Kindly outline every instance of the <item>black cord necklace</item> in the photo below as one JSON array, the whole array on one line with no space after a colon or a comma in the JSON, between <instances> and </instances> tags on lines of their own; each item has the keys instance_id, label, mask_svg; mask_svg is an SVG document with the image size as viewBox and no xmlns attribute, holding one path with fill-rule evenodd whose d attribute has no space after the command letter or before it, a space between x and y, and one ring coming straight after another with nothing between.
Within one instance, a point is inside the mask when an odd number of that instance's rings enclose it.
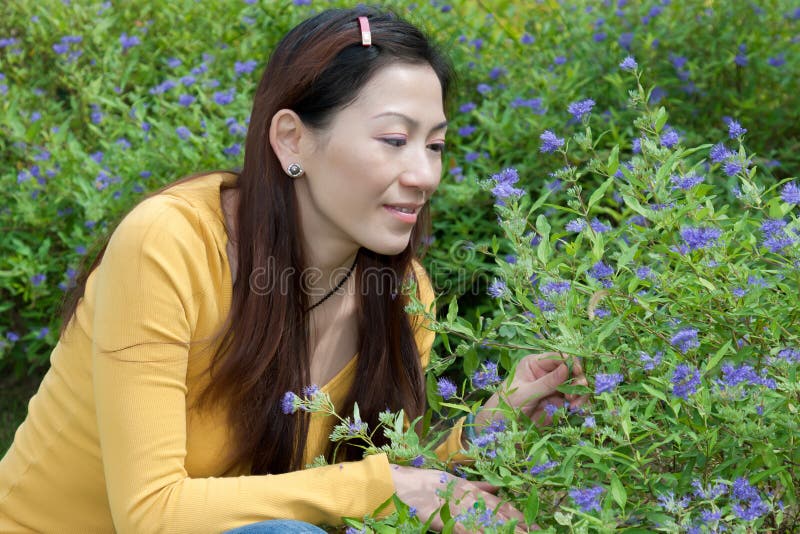
<instances>
[{"instance_id":1,"label":"black cord necklace","mask_svg":"<svg viewBox=\"0 0 800 534\"><path fill-rule=\"evenodd\" d=\"M357 261L358 257L358 253L357 253L353 263L345 276L327 293L316 303L305 310L305 314L309 312L324 302L330 297L339 289L340 289L349 278L352 274L355 268Z\"/></svg>"}]
</instances>

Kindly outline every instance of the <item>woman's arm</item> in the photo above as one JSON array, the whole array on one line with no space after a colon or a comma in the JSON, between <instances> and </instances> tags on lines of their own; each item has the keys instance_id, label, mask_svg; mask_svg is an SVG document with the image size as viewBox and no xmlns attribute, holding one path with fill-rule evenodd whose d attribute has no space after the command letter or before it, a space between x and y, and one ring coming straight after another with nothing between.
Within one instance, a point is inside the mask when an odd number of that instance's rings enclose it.
<instances>
[{"instance_id":1,"label":"woman's arm","mask_svg":"<svg viewBox=\"0 0 800 534\"><path fill-rule=\"evenodd\" d=\"M198 295L209 288L207 255L219 253L209 249L200 220L193 207L180 199L156 197L141 204L125 219L114 234L96 274L93 358L93 377L98 426L107 491L115 527L118 532L215 532L270 518L295 518L318 524L338 524L342 515L362 515L371 512L394 492L389 463L383 454L359 461L279 475L192 479L185 470L186 436L187 360L198 313Z\"/></svg>"}]
</instances>

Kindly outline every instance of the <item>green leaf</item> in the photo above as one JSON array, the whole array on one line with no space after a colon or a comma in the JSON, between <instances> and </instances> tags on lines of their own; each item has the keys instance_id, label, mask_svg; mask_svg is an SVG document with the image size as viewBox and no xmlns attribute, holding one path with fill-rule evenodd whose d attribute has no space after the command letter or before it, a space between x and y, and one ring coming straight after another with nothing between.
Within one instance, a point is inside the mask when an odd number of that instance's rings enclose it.
<instances>
[{"instance_id":1,"label":"green leaf","mask_svg":"<svg viewBox=\"0 0 800 534\"><path fill-rule=\"evenodd\" d=\"M664 107L660 107L657 111L655 122L654 126L657 133L661 131L667 120L668 116L666 111Z\"/></svg>"},{"instance_id":2,"label":"green leaf","mask_svg":"<svg viewBox=\"0 0 800 534\"><path fill-rule=\"evenodd\" d=\"M607 172L611 177L615 174L619 167L619 145L615 145L612 149L608 159L607 166Z\"/></svg>"},{"instance_id":3,"label":"green leaf","mask_svg":"<svg viewBox=\"0 0 800 534\"><path fill-rule=\"evenodd\" d=\"M470 409L462 405L453 404L451 403L441 402L440 405L446 407L460 411L467 412L465 413L470 413Z\"/></svg>"},{"instance_id":4,"label":"green leaf","mask_svg":"<svg viewBox=\"0 0 800 534\"><path fill-rule=\"evenodd\" d=\"M698 276L697 281L702 285L711 291L716 292L717 290L716 286L709 281L702 277Z\"/></svg>"},{"instance_id":5,"label":"green leaf","mask_svg":"<svg viewBox=\"0 0 800 534\"><path fill-rule=\"evenodd\" d=\"M725 355L732 345L733 341L729 340L714 354L714 356L707 361L704 367L704 371L707 372L713 369Z\"/></svg>"},{"instance_id":6,"label":"green leaf","mask_svg":"<svg viewBox=\"0 0 800 534\"><path fill-rule=\"evenodd\" d=\"M538 492L536 487L530 487L530 494L526 500L523 511L526 523L530 525L534 523L538 515L539 505Z\"/></svg>"},{"instance_id":7,"label":"green leaf","mask_svg":"<svg viewBox=\"0 0 800 534\"><path fill-rule=\"evenodd\" d=\"M616 178L610 177L603 182L591 195L587 204L587 210L591 210L592 207L600 201L606 192L609 188L614 182Z\"/></svg>"},{"instance_id":8,"label":"green leaf","mask_svg":"<svg viewBox=\"0 0 800 534\"><path fill-rule=\"evenodd\" d=\"M611 479L611 494L613 498L624 512L625 505L627 501L627 493L622 483L616 473L612 471L610 475Z\"/></svg>"}]
</instances>

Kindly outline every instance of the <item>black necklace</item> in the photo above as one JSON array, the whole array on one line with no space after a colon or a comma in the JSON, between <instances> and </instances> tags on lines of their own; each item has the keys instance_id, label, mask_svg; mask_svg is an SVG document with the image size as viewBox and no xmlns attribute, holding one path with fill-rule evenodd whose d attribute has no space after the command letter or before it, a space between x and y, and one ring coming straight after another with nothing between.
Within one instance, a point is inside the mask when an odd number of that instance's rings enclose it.
<instances>
[{"instance_id":1,"label":"black necklace","mask_svg":"<svg viewBox=\"0 0 800 534\"><path fill-rule=\"evenodd\" d=\"M358 253L357 253L353 263L345 276L338 282L334 288L333 288L316 303L310 307L305 310L305 314L309 312L324 302L336 292L349 278L352 274L356 265L358 257Z\"/></svg>"}]
</instances>

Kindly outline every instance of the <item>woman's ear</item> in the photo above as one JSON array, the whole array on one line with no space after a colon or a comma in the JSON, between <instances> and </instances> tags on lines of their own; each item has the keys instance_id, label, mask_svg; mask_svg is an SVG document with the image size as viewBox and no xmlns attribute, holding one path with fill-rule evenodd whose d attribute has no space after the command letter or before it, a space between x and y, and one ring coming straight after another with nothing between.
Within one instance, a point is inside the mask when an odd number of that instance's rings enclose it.
<instances>
[{"instance_id":1,"label":"woman's ear","mask_svg":"<svg viewBox=\"0 0 800 534\"><path fill-rule=\"evenodd\" d=\"M281 166L285 169L293 163L299 163L302 167L301 155L301 142L303 135L308 135L308 131L305 128L300 118L294 111L287 109L281 109L272 118L269 131L269 141L272 148L281 163Z\"/></svg>"}]
</instances>

